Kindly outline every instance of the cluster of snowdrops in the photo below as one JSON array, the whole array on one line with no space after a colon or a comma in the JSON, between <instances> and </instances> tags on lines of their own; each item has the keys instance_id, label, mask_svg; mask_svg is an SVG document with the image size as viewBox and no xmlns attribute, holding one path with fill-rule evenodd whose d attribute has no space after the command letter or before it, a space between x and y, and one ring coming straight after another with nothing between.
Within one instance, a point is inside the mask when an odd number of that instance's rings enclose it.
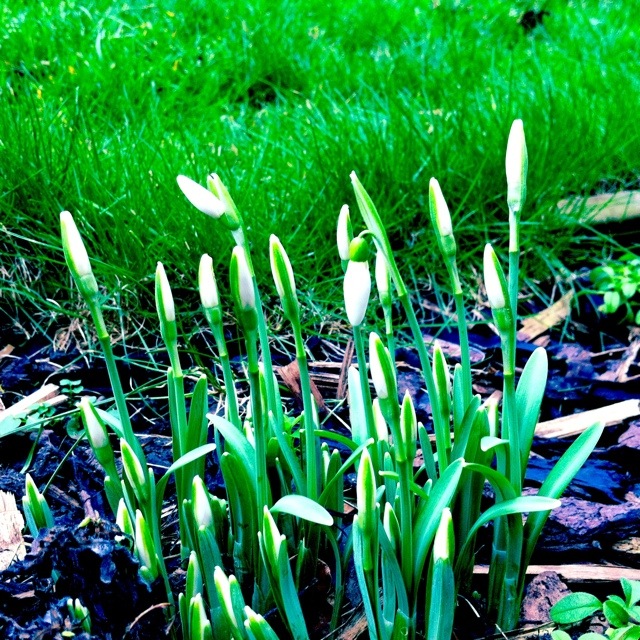
<instances>
[{"instance_id":1,"label":"cluster of snowdrops","mask_svg":"<svg viewBox=\"0 0 640 640\"><path fill-rule=\"evenodd\" d=\"M269 247L273 279L295 342L303 411L297 416L284 411L271 359L269 337L242 215L216 173L208 177L206 188L181 175L178 186L193 205L225 226L235 241L230 264L230 291L243 344L250 396L246 411L241 411L225 339L222 304L209 255L203 255L198 271L202 306L215 341L226 397L224 415L209 413L209 388L204 374L187 394L180 359L175 306L168 278L160 262L156 272L156 300L161 333L170 361L167 379L174 462L164 475L157 478L134 431L102 312L102 298L78 229L70 212L61 213L62 239L67 264L89 309L108 368L114 396L114 409L106 412L84 397L79 405L89 443L105 473L104 492L120 528L133 542L143 578L150 582L164 580L169 604L168 617L179 616L183 640L273 640L279 637L262 614L277 608L281 626L295 640L309 639L309 627L298 594L314 575L320 558L332 568L333 629L340 621L347 567L353 562L372 640L426 637L430 640L451 639L458 594L469 590L474 564L476 533L491 521L493 540L486 600L488 614L504 632L518 624L526 570L546 518L597 442L603 425L594 425L569 446L536 495L523 495L523 481L547 378L546 351L536 349L516 381L516 317L520 248L518 228L526 191L527 155L522 122L517 119L510 130L506 161L510 241L506 274L490 244L483 255L485 288L501 343L504 388L500 405L474 395L463 295L457 270L456 245L450 213L436 179L429 183L430 216L456 305L461 359L451 370L440 347L428 348L376 206L355 174L350 175L364 229L356 236L348 207L343 207L338 218L337 245L344 272L345 310L352 329L357 363L347 371L351 438L322 429L311 387L293 270L283 245L272 235ZM432 412L432 436L417 419L411 395L398 398L394 320L400 313L411 330ZM169 478L174 475L181 554L187 573L185 589L176 599L170 586L161 531L161 514ZM54 523L45 499L28 476L24 507L32 534ZM365 334L372 287L369 260L375 259L375 283L384 318L384 335ZM215 451L224 481L225 496L211 494L203 480L206 460ZM345 515L344 475L356 470L356 514L351 524ZM90 610L81 603L69 601L70 612L90 630ZM482 511L484 483L490 482L496 501ZM339 441L350 454L342 455L331 444Z\"/></svg>"}]
</instances>

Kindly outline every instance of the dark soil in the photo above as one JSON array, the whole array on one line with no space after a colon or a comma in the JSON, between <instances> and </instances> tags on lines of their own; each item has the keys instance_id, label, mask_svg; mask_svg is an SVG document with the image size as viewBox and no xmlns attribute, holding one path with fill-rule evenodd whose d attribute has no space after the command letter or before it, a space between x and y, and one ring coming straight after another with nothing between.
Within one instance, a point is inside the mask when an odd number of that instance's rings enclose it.
<instances>
[{"instance_id":1,"label":"dark soil","mask_svg":"<svg viewBox=\"0 0 640 640\"><path fill-rule=\"evenodd\" d=\"M50 482L46 494L56 519L56 527L32 541L26 536L30 554L0 574L0 634L7 639L63 638L64 632L74 632L76 638L89 639L70 620L66 604L67 598L79 598L91 611L93 638L139 640L166 637L165 596L162 587L151 589L138 577L136 561L130 550L130 542L113 526L102 490L102 472L86 443L79 440L78 417L69 414L80 394L109 399L110 391L103 360L88 352L79 332L72 332L65 349L56 348L47 338L37 335L29 339L9 326L0 333L0 349L13 344L13 353L0 358L0 390L6 407L50 381L73 393L49 421L33 426L23 422L12 434L4 436L0 450L0 489L23 497L25 465L40 489ZM537 564L605 563L639 566L638 555L625 552L625 542L637 535L640 519L640 468L637 463L640 444L640 419L608 427L598 448L566 492L562 507L551 516L533 561ZM599 318L588 298L581 298L581 309L571 320L542 337L550 358L549 380L541 421L640 397L640 363L633 349L640 336L612 318ZM140 436L149 462L160 471L171 464L170 430L167 418L166 391L162 384L164 357L160 351L152 353L128 351L121 365L122 379L134 389L157 377L159 385L131 401L134 429ZM498 340L486 324L478 323L472 330L475 390L485 398L502 385ZM310 363L318 392L330 407L339 390L339 375L344 366L345 349L316 337L308 345L317 363ZM553 440L536 438L527 476L528 487L538 487L572 438ZM398 350L400 392L409 389L414 395L420 420L429 423L429 406L414 369L418 358L411 348ZM215 371L216 364L207 354L210 335L196 334L182 363L185 369L196 366ZM318 605L330 592L330 571L326 567L305 595L314 620L323 619ZM456 362L457 334L439 331L451 364ZM210 457L207 481L213 492L220 490L215 457ZM525 341L518 344L518 366L522 366L536 345ZM288 354L275 354L276 365L285 366L292 360ZM179 584L184 572L175 560L173 579ZM344 431L338 420L332 419L324 426ZM286 402L293 408L299 403L293 391ZM169 531L176 525L174 514L165 524ZM482 625L475 623L475 636L482 635ZM321 638L324 631L320 623L314 634ZM166 555L175 554L176 549L165 549ZM545 588L537 583L536 590L546 593ZM216 396L210 410L216 411ZM347 419L345 409L338 416Z\"/></svg>"}]
</instances>

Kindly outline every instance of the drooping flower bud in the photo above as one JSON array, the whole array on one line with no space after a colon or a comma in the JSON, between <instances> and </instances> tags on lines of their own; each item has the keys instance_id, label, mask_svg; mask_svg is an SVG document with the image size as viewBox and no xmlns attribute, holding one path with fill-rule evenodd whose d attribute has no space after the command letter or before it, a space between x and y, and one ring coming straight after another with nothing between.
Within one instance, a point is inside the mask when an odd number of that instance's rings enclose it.
<instances>
[{"instance_id":1,"label":"drooping flower bud","mask_svg":"<svg viewBox=\"0 0 640 640\"><path fill-rule=\"evenodd\" d=\"M350 217L349 207L345 204L341 209L339 214L337 226L337 245L339 256L342 261L348 261L350 257L349 250L350 243L353 238L353 232Z\"/></svg>"},{"instance_id":2,"label":"drooping flower bud","mask_svg":"<svg viewBox=\"0 0 640 640\"><path fill-rule=\"evenodd\" d=\"M352 326L358 326L362 324L365 316L369 300L371 288L371 279L368 262L357 262L350 260L345 274L343 286L344 294L345 308L349 321Z\"/></svg>"},{"instance_id":3,"label":"drooping flower bud","mask_svg":"<svg viewBox=\"0 0 640 640\"><path fill-rule=\"evenodd\" d=\"M208 189L202 186L193 180L183 175L178 175L177 182L179 187L185 196L193 206L203 213L217 219L221 217L226 211L225 204Z\"/></svg>"},{"instance_id":4,"label":"drooping flower bud","mask_svg":"<svg viewBox=\"0 0 640 640\"><path fill-rule=\"evenodd\" d=\"M510 210L516 213L520 212L526 198L526 185L528 166L528 156L522 120L518 119L513 122L510 132L507 147L505 164L507 180L507 200Z\"/></svg>"}]
</instances>

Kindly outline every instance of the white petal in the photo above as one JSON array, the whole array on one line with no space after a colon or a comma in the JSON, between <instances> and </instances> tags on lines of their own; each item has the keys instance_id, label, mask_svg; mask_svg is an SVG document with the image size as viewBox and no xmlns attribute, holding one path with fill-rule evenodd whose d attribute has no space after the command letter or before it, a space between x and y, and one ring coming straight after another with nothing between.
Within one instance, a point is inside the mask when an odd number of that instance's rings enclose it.
<instances>
[{"instance_id":1,"label":"white petal","mask_svg":"<svg viewBox=\"0 0 640 640\"><path fill-rule=\"evenodd\" d=\"M190 203L200 211L215 218L219 218L226 210L225 204L206 188L189 178L180 174L177 178L178 185Z\"/></svg>"},{"instance_id":2,"label":"white petal","mask_svg":"<svg viewBox=\"0 0 640 640\"><path fill-rule=\"evenodd\" d=\"M484 262L484 278L485 286L490 305L494 309L501 309L505 307L506 303L501 281L498 275L496 263L497 259L495 253L490 244L485 245L483 264Z\"/></svg>"},{"instance_id":3,"label":"white petal","mask_svg":"<svg viewBox=\"0 0 640 640\"><path fill-rule=\"evenodd\" d=\"M363 321L366 312L371 290L371 280L368 263L350 261L347 268L344 279L344 292L345 308L349 321L352 326L359 326Z\"/></svg>"}]
</instances>

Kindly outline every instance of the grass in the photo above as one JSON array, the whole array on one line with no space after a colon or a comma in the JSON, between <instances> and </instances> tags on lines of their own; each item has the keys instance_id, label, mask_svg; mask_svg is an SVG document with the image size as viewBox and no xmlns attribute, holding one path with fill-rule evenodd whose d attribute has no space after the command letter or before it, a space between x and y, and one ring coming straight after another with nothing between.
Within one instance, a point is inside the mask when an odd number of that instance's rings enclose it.
<instances>
[{"instance_id":1,"label":"grass","mask_svg":"<svg viewBox=\"0 0 640 640\"><path fill-rule=\"evenodd\" d=\"M529 195L523 223L524 276L540 278L595 260L605 240L556 215L555 202L571 193L592 193L604 181L620 186L637 179L640 169L637 111L640 100L640 79L632 66L639 34L633 3L549 0L544 25L527 35L517 21L529 3L501 1L421 3L398 0L377 5L357 0L234 0L122 4L105 0L30 2L11 0L2 7L4 31L0 39L0 256L2 312L14 320L21 312L45 329L71 299L58 236L58 213L69 208L79 223L100 280L127 305L148 303L156 260L163 260L174 288L194 290L199 255L209 251L224 282L230 247L216 223L193 210L179 192L174 177L182 172L202 182L209 171L219 172L251 225L258 270L266 283L268 234L277 232L290 255L300 284L321 317L342 304L334 236L337 213L344 202L355 205L348 176L354 168L388 222L401 261L410 261L418 280L439 267L426 213L429 177L437 176L451 208L463 261L476 266L486 239L507 241L504 152L511 120L523 117L530 156Z\"/></svg>"}]
</instances>

